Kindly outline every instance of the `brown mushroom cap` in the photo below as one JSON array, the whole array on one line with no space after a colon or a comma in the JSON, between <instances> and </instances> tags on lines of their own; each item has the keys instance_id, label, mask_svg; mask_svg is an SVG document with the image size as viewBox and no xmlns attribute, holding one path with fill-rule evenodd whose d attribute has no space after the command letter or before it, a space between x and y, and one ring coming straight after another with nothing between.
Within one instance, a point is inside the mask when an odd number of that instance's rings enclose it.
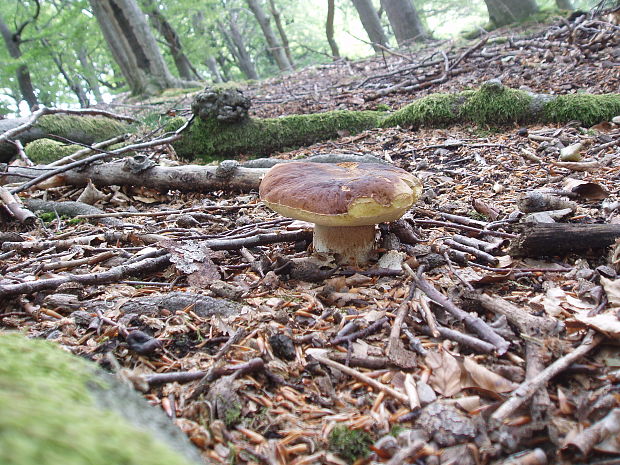
<instances>
[{"instance_id":1,"label":"brown mushroom cap","mask_svg":"<svg viewBox=\"0 0 620 465\"><path fill-rule=\"evenodd\" d=\"M260 186L260 197L266 205L275 211L287 217L299 219L325 226L361 226L393 221L401 217L405 212L419 197L422 191L421 183L416 177L401 169L390 165L374 163L359 163L353 162L333 164L306 162L292 162L276 165L270 169L263 179Z\"/></svg>"}]
</instances>

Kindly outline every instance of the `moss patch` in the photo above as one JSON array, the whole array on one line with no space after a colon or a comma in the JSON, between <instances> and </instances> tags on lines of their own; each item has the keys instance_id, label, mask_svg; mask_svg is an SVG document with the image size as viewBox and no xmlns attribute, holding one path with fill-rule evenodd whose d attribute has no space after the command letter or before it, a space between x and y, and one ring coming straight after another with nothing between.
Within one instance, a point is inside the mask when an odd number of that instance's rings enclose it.
<instances>
[{"instance_id":1,"label":"moss patch","mask_svg":"<svg viewBox=\"0 0 620 465\"><path fill-rule=\"evenodd\" d=\"M0 333L0 412L0 462L4 465L107 465L112 464L135 465L189 465L188 461L161 444L148 434L131 426L118 414L97 408L88 388L88 383L102 383L93 374L93 368L86 362L60 350L51 343L24 339L21 335L10 333Z\"/></svg>"},{"instance_id":2,"label":"moss patch","mask_svg":"<svg viewBox=\"0 0 620 465\"><path fill-rule=\"evenodd\" d=\"M382 127L407 126L418 127L424 125L431 125L444 126L456 121L457 115L454 106L458 99L457 95L443 94L438 93L423 97L402 108L386 118L381 124Z\"/></svg>"},{"instance_id":3,"label":"moss patch","mask_svg":"<svg viewBox=\"0 0 620 465\"><path fill-rule=\"evenodd\" d=\"M126 133L130 131L130 125L120 121L109 118L100 117L76 116L56 114L57 115L46 115L42 117L36 122L35 126L46 134L59 136L69 139L74 139L87 144L98 142Z\"/></svg>"},{"instance_id":4,"label":"moss patch","mask_svg":"<svg viewBox=\"0 0 620 465\"><path fill-rule=\"evenodd\" d=\"M586 127L594 125L604 121L608 121L615 116L620 115L620 94L591 95L589 94L571 94L558 96L544 104L542 109L543 117L546 122L566 122L572 120L578 120Z\"/></svg>"},{"instance_id":5,"label":"moss patch","mask_svg":"<svg viewBox=\"0 0 620 465\"><path fill-rule=\"evenodd\" d=\"M517 122L523 123L528 121L532 116L530 107L533 97L524 91L495 86L491 84L485 84L475 91L465 91L460 94L464 101L459 110L459 117L463 120L471 121L478 124L496 126L505 125Z\"/></svg>"},{"instance_id":6,"label":"moss patch","mask_svg":"<svg viewBox=\"0 0 620 465\"><path fill-rule=\"evenodd\" d=\"M276 150L295 147L337 137L344 131L355 133L378 126L383 113L371 111L332 111L323 113L304 115L292 115L279 118L259 119L250 119L239 124L225 124L211 120L196 120L184 137L173 145L178 154L187 159L200 158L207 161L243 154L258 156L268 154ZM172 121L167 129L171 129L178 125L178 121Z\"/></svg>"},{"instance_id":7,"label":"moss patch","mask_svg":"<svg viewBox=\"0 0 620 465\"><path fill-rule=\"evenodd\" d=\"M332 430L329 436L329 449L336 453L341 457L350 463L352 463L360 457L365 457L370 452L369 447L372 441L368 433L358 430L352 430L343 425L339 425Z\"/></svg>"},{"instance_id":8,"label":"moss patch","mask_svg":"<svg viewBox=\"0 0 620 465\"><path fill-rule=\"evenodd\" d=\"M29 143L25 148L25 152L32 161L37 164L46 164L52 162L69 155L83 148L82 146L60 142L52 139L42 138Z\"/></svg>"}]
</instances>

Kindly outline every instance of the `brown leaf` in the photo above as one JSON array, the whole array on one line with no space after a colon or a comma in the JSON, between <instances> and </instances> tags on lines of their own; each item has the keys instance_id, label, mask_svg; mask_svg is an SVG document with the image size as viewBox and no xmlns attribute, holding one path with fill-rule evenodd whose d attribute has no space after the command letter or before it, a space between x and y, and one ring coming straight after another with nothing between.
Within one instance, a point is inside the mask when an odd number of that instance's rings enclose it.
<instances>
[{"instance_id":1,"label":"brown leaf","mask_svg":"<svg viewBox=\"0 0 620 465\"><path fill-rule=\"evenodd\" d=\"M447 397L453 396L462 390L461 377L462 372L459 363L451 354L441 348L438 352L429 352L426 356L425 361L432 371L429 382L433 389Z\"/></svg>"},{"instance_id":2,"label":"brown leaf","mask_svg":"<svg viewBox=\"0 0 620 465\"><path fill-rule=\"evenodd\" d=\"M477 387L495 393L503 393L513 391L519 385L497 374L477 363L470 357L465 357L463 361L463 367L468 376L468 380L472 383L467 382L467 387Z\"/></svg>"}]
</instances>

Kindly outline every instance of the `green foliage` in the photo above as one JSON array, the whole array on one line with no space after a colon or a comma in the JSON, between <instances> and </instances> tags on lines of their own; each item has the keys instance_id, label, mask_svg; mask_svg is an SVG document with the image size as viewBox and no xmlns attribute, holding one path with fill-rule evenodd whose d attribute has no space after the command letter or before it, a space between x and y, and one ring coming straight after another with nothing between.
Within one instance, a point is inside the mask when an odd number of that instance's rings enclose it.
<instances>
[{"instance_id":1,"label":"green foliage","mask_svg":"<svg viewBox=\"0 0 620 465\"><path fill-rule=\"evenodd\" d=\"M239 124L224 124L211 120L196 120L181 140L173 144L177 154L187 159L200 158L207 161L243 154L255 156L264 155L276 151L312 143L337 137L341 131L356 133L366 129L377 127L384 113L369 111L333 111L306 115L292 115L279 118L259 119L251 119ZM168 124L167 130L173 130L179 127L182 123L178 118Z\"/></svg>"},{"instance_id":2,"label":"green foliage","mask_svg":"<svg viewBox=\"0 0 620 465\"><path fill-rule=\"evenodd\" d=\"M93 368L84 361L73 356L56 347L51 342L30 340L16 333L0 333L0 412L0 462L4 465L107 465L112 464L135 465L188 465L187 461L146 433L131 426L117 414L97 407L88 387L92 382L100 386L103 382L93 376Z\"/></svg>"},{"instance_id":3,"label":"green foliage","mask_svg":"<svg viewBox=\"0 0 620 465\"><path fill-rule=\"evenodd\" d=\"M368 433L360 430L352 430L343 425L337 425L331 432L329 436L329 449L337 454L350 463L361 457L365 457L369 452L369 447L372 441Z\"/></svg>"},{"instance_id":4,"label":"green foliage","mask_svg":"<svg viewBox=\"0 0 620 465\"><path fill-rule=\"evenodd\" d=\"M591 126L604 121L608 121L615 116L620 115L620 94L591 95L587 94L570 94L556 97L543 105L543 114L546 121L553 122L565 122L571 120L578 119L585 126Z\"/></svg>"}]
</instances>

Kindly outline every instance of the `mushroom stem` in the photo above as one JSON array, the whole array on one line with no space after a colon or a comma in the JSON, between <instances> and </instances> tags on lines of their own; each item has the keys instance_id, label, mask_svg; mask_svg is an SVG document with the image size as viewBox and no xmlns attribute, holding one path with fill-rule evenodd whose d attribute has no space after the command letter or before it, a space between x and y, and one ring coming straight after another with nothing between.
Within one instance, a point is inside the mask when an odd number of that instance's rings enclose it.
<instances>
[{"instance_id":1,"label":"mushroom stem","mask_svg":"<svg viewBox=\"0 0 620 465\"><path fill-rule=\"evenodd\" d=\"M339 262L344 263L350 262L361 265L366 263L374 246L375 238L375 225L351 226L326 226L315 224L313 239L313 247L316 252L332 253L339 254Z\"/></svg>"}]
</instances>

